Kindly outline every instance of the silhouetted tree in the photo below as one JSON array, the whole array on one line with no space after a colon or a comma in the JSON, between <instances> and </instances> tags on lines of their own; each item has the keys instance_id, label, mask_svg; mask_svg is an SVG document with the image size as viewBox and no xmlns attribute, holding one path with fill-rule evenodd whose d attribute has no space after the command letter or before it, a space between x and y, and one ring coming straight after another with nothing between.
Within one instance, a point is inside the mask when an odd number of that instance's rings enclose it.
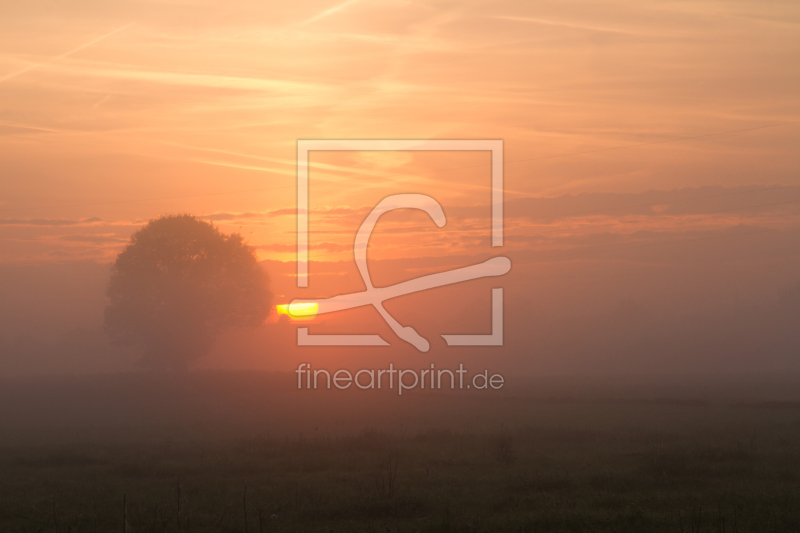
<instances>
[{"instance_id":1,"label":"silhouetted tree","mask_svg":"<svg viewBox=\"0 0 800 533\"><path fill-rule=\"evenodd\" d=\"M212 224L188 215L175 215L154 219L132 236L130 244L119 254L113 267L107 294L111 301L105 312L105 330L116 344L137 346L145 350L144 363L152 367L184 369L193 361L208 353L220 331L233 326L256 326L262 324L270 311L271 295L266 274L258 264L253 247L245 244L240 234L224 235Z\"/></svg>"}]
</instances>

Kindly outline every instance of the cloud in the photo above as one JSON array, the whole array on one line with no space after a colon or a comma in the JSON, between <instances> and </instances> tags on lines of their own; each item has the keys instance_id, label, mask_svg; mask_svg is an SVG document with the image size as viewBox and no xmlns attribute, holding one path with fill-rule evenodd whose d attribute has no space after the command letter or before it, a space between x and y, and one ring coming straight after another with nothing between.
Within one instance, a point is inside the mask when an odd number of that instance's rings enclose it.
<instances>
[{"instance_id":1,"label":"cloud","mask_svg":"<svg viewBox=\"0 0 800 533\"><path fill-rule=\"evenodd\" d=\"M512 21L534 23L534 24L559 27L589 31L594 32L610 33L626 35L645 36L643 35L651 36L653 35L634 32L617 28L594 25L581 24L537 18L528 17L508 16L493 15L489 18Z\"/></svg>"},{"instance_id":2,"label":"cloud","mask_svg":"<svg viewBox=\"0 0 800 533\"><path fill-rule=\"evenodd\" d=\"M348 0L343 3L330 8L325 10L318 14L304 21L303 24L308 24L320 20L333 14L357 2L359 0Z\"/></svg>"},{"instance_id":3,"label":"cloud","mask_svg":"<svg viewBox=\"0 0 800 533\"><path fill-rule=\"evenodd\" d=\"M755 186L743 187L706 187L665 190L652 190L634 194L606 193L596 193L568 194L550 198L545 197L517 199L506 201L506 217L548 221L585 217L607 217L620 218L632 216L653 217L686 217L702 215L723 215L739 213L744 217L776 212L797 212L800 208L800 187L776 185L762 187ZM461 207L453 209L458 216L473 217L478 211L478 207Z\"/></svg>"},{"instance_id":4,"label":"cloud","mask_svg":"<svg viewBox=\"0 0 800 533\"><path fill-rule=\"evenodd\" d=\"M323 250L331 252L340 252L352 250L352 245L348 244L347 245L328 242L327 242L312 245L314 250ZM294 252L297 250L297 246L293 244L292 245L282 244L269 244L267 245L259 245L255 247L257 249L276 252Z\"/></svg>"},{"instance_id":5,"label":"cloud","mask_svg":"<svg viewBox=\"0 0 800 533\"><path fill-rule=\"evenodd\" d=\"M290 176L295 176L294 172L274 168L251 165L247 165L230 162L204 159L194 158L184 158L183 161L230 168L234 168L244 170L249 170L269 173Z\"/></svg>"},{"instance_id":6,"label":"cloud","mask_svg":"<svg viewBox=\"0 0 800 533\"><path fill-rule=\"evenodd\" d=\"M34 125L18 123L6 121L0 121L0 134L4 134L8 133L12 134L19 133L19 130L40 132L53 133L64 133L64 130L61 130Z\"/></svg>"},{"instance_id":7,"label":"cloud","mask_svg":"<svg viewBox=\"0 0 800 533\"><path fill-rule=\"evenodd\" d=\"M111 32L94 39L80 46L60 55L51 58L43 62L31 65L0 77L0 82L6 81L22 74L49 63L57 61L65 58L105 39L117 33L126 29L135 23L130 23Z\"/></svg>"},{"instance_id":8,"label":"cloud","mask_svg":"<svg viewBox=\"0 0 800 533\"><path fill-rule=\"evenodd\" d=\"M198 216L197 218L210 221L228 221L244 219L248 219L261 218L269 215L267 213L249 212L238 213L234 212L220 212L209 215Z\"/></svg>"},{"instance_id":9,"label":"cloud","mask_svg":"<svg viewBox=\"0 0 800 533\"><path fill-rule=\"evenodd\" d=\"M296 245L283 244L279 244L275 244L259 245L255 246L256 249L268 251L279 252L292 252L298 250Z\"/></svg>"},{"instance_id":10,"label":"cloud","mask_svg":"<svg viewBox=\"0 0 800 533\"><path fill-rule=\"evenodd\" d=\"M213 221L224 221L249 220L272 217L287 216L296 216L297 212L297 208L282 208L280 209L258 212L219 212L206 215L201 215L197 217L204 220ZM322 217L329 221L334 220L348 219L354 217L363 218L372 208L368 206L354 208L346 206L339 206L309 210L310 216Z\"/></svg>"},{"instance_id":11,"label":"cloud","mask_svg":"<svg viewBox=\"0 0 800 533\"><path fill-rule=\"evenodd\" d=\"M80 235L82 234L72 234L70 235L64 235L60 236L61 240L73 242L98 243L123 243L129 240L126 238L120 237L114 234Z\"/></svg>"},{"instance_id":12,"label":"cloud","mask_svg":"<svg viewBox=\"0 0 800 533\"><path fill-rule=\"evenodd\" d=\"M79 220L59 219L0 219L0 226L27 226L50 227L73 226L92 225L103 220L98 217L93 217Z\"/></svg>"},{"instance_id":13,"label":"cloud","mask_svg":"<svg viewBox=\"0 0 800 533\"><path fill-rule=\"evenodd\" d=\"M266 91L291 96L306 92L320 92L325 90L324 86L294 81L289 79L235 76L189 72L152 70L129 68L124 68L118 65L104 65L95 63L83 64L79 62L75 62L68 65L50 65L48 69L55 72L84 77L89 76L93 77L127 81L136 81L192 87L200 87L260 92Z\"/></svg>"},{"instance_id":14,"label":"cloud","mask_svg":"<svg viewBox=\"0 0 800 533\"><path fill-rule=\"evenodd\" d=\"M347 245L328 242L324 242L322 243L314 245L316 249L321 249L332 252L339 252L352 250L353 246L351 244L347 244Z\"/></svg>"}]
</instances>

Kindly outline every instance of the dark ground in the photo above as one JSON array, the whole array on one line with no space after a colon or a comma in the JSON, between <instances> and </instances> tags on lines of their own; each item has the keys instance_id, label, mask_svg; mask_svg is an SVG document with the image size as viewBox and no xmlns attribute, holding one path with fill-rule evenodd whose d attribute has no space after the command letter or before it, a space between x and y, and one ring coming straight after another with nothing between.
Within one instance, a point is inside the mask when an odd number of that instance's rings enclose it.
<instances>
[{"instance_id":1,"label":"dark ground","mask_svg":"<svg viewBox=\"0 0 800 533\"><path fill-rule=\"evenodd\" d=\"M553 531L800 532L800 379L789 377L672 378L668 380L511 379L507 388L497 393L411 394L398 398L390 393L296 391L292 374L195 374L176 376L138 374L94 377L5 380L0 389L0 531L120 532L203 531Z\"/></svg>"}]
</instances>

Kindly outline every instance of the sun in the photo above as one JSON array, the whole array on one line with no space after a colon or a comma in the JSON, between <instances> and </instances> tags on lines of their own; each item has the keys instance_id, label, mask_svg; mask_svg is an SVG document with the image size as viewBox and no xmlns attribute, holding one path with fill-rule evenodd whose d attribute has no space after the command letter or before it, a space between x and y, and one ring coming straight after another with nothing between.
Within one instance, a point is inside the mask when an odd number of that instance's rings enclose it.
<instances>
[{"instance_id":1,"label":"sun","mask_svg":"<svg viewBox=\"0 0 800 533\"><path fill-rule=\"evenodd\" d=\"M289 304L283 304L275 306L278 314L283 314L295 319L307 319L312 318L317 315L319 308L319 303L291 303Z\"/></svg>"}]
</instances>

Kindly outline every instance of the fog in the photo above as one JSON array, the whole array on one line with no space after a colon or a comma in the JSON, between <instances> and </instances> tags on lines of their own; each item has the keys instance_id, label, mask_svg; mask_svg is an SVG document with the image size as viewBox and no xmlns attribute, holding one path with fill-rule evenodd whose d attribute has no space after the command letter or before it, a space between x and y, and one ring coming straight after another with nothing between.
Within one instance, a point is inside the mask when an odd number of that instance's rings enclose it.
<instances>
[{"instance_id":1,"label":"fog","mask_svg":"<svg viewBox=\"0 0 800 533\"><path fill-rule=\"evenodd\" d=\"M701 230L659 229L624 232L617 229L625 217L609 219L615 228L578 237L571 232L555 236L551 225L520 242L511 233L508 247L474 255L461 248L451 255L426 257L423 249L409 250L409 259L370 259L370 268L375 285L383 286L424 274L479 262L492 255L507 255L512 261L512 271L504 277L483 279L401 297L386 303L387 308L403 325L411 325L432 342L431 352L424 355L397 338L371 307L323 315L307 323L273 315L262 328L230 330L218 340L211 355L200 361L195 369L291 371L304 362L331 369L392 363L412 367L435 362L442 365L465 363L504 372L510 384L517 378L547 375L610 376L797 372L800 368L798 322L800 315L800 227L769 227L768 216L792 219L797 209L783 189L749 204L767 205L751 216L752 223L732 229L708 227ZM110 345L102 329L110 265L89 261L34 265L0 265L0 371L3 376L81 374L142 371L139 352ZM736 189L698 189L679 192L653 191L637 195L578 195L509 203L508 216L512 226L527 217L563 224L596 211L633 210L639 227L690 216L734 210L744 202ZM301 290L294 286L295 263L267 260L260 263L270 276L276 305L295 298L324 297L364 289L353 261L311 261L311 287ZM446 348L441 333L490 333L490 288L500 286L505 290L503 347ZM308 327L311 333L379 333L391 347L297 347L296 327ZM454 220L468 215L455 208L447 210ZM647 206L665 205L657 212Z\"/></svg>"}]
</instances>

